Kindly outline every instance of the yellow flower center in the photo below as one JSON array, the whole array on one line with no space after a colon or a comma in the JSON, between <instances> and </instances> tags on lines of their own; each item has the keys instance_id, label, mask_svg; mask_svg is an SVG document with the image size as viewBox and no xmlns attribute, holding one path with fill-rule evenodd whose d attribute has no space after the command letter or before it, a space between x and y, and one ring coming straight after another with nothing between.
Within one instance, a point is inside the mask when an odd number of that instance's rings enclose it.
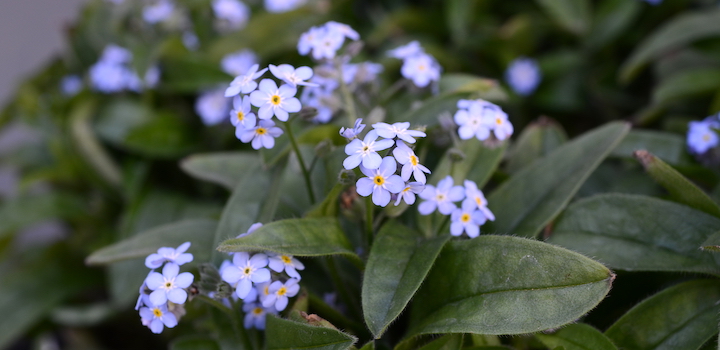
<instances>
[{"instance_id":1,"label":"yellow flower center","mask_svg":"<svg viewBox=\"0 0 720 350\"><path fill-rule=\"evenodd\" d=\"M499 125L503 124L503 120L500 118L496 118L495 121L497 125Z\"/></svg>"},{"instance_id":2,"label":"yellow flower center","mask_svg":"<svg viewBox=\"0 0 720 350\"><path fill-rule=\"evenodd\" d=\"M385 180L382 176L378 175L377 174L374 178L374 181L375 185L382 186L384 184Z\"/></svg>"},{"instance_id":3,"label":"yellow flower center","mask_svg":"<svg viewBox=\"0 0 720 350\"><path fill-rule=\"evenodd\" d=\"M415 155L411 155L410 157L410 161L413 166L417 166L419 162L418 161L417 157Z\"/></svg>"},{"instance_id":4,"label":"yellow flower center","mask_svg":"<svg viewBox=\"0 0 720 350\"><path fill-rule=\"evenodd\" d=\"M243 121L244 119L244 113L242 111L238 111L236 115L237 116L237 120L239 121Z\"/></svg>"},{"instance_id":5,"label":"yellow flower center","mask_svg":"<svg viewBox=\"0 0 720 350\"><path fill-rule=\"evenodd\" d=\"M467 213L463 213L460 219L463 223L465 223L469 222L471 218L469 214Z\"/></svg>"},{"instance_id":6,"label":"yellow flower center","mask_svg":"<svg viewBox=\"0 0 720 350\"><path fill-rule=\"evenodd\" d=\"M267 129L266 129L262 127L258 127L256 131L256 134L261 135L263 135L267 133Z\"/></svg>"},{"instance_id":7,"label":"yellow flower center","mask_svg":"<svg viewBox=\"0 0 720 350\"><path fill-rule=\"evenodd\" d=\"M245 267L243 271L243 272L245 275L249 275L252 271L250 267Z\"/></svg>"},{"instance_id":8,"label":"yellow flower center","mask_svg":"<svg viewBox=\"0 0 720 350\"><path fill-rule=\"evenodd\" d=\"M292 262L291 258L285 255L283 255L282 254L281 259L285 264L290 264Z\"/></svg>"},{"instance_id":9,"label":"yellow flower center","mask_svg":"<svg viewBox=\"0 0 720 350\"><path fill-rule=\"evenodd\" d=\"M171 283L173 282L168 281L165 283L165 287L169 289L170 288L171 288L173 284Z\"/></svg>"},{"instance_id":10,"label":"yellow flower center","mask_svg":"<svg viewBox=\"0 0 720 350\"><path fill-rule=\"evenodd\" d=\"M287 290L285 286L284 286L279 289L278 288L277 294L278 296L282 296L286 294L287 292Z\"/></svg>"},{"instance_id":11,"label":"yellow flower center","mask_svg":"<svg viewBox=\"0 0 720 350\"><path fill-rule=\"evenodd\" d=\"M704 140L702 141L708 142L710 139L710 135L708 134L704 134L702 138Z\"/></svg>"},{"instance_id":12,"label":"yellow flower center","mask_svg":"<svg viewBox=\"0 0 720 350\"><path fill-rule=\"evenodd\" d=\"M437 194L436 197L436 201L441 202L439 201L444 201L446 197L444 194Z\"/></svg>"},{"instance_id":13,"label":"yellow flower center","mask_svg":"<svg viewBox=\"0 0 720 350\"><path fill-rule=\"evenodd\" d=\"M259 315L263 313L263 309L259 307L257 307L252 310L252 314Z\"/></svg>"},{"instance_id":14,"label":"yellow flower center","mask_svg":"<svg viewBox=\"0 0 720 350\"><path fill-rule=\"evenodd\" d=\"M483 205L483 200L479 197L475 197L475 200L477 204L479 207Z\"/></svg>"},{"instance_id":15,"label":"yellow flower center","mask_svg":"<svg viewBox=\"0 0 720 350\"><path fill-rule=\"evenodd\" d=\"M153 315L156 317L162 317L163 313L162 310L161 311L159 307L158 309L157 307L152 309Z\"/></svg>"},{"instance_id":16,"label":"yellow flower center","mask_svg":"<svg viewBox=\"0 0 720 350\"><path fill-rule=\"evenodd\" d=\"M265 287L263 290L264 295L267 295L265 296L269 295L269 286L270 285L266 286Z\"/></svg>"},{"instance_id":17,"label":"yellow flower center","mask_svg":"<svg viewBox=\"0 0 720 350\"><path fill-rule=\"evenodd\" d=\"M367 146L365 146L362 148L362 152L367 152L369 150L369 146L365 145Z\"/></svg>"},{"instance_id":18,"label":"yellow flower center","mask_svg":"<svg viewBox=\"0 0 720 350\"><path fill-rule=\"evenodd\" d=\"M423 71L426 70L426 66L424 64L420 64L417 68L419 71Z\"/></svg>"},{"instance_id":19,"label":"yellow flower center","mask_svg":"<svg viewBox=\"0 0 720 350\"><path fill-rule=\"evenodd\" d=\"M281 97L278 95L273 95L271 98L271 103L275 105L279 105L281 101Z\"/></svg>"}]
</instances>

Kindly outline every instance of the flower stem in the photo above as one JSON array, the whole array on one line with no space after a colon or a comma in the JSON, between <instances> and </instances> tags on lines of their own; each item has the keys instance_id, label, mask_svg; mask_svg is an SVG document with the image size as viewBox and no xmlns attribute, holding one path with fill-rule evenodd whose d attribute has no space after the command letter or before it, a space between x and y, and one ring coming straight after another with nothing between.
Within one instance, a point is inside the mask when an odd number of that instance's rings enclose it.
<instances>
[{"instance_id":1,"label":"flower stem","mask_svg":"<svg viewBox=\"0 0 720 350\"><path fill-rule=\"evenodd\" d=\"M342 69L339 63L336 66L339 78L339 84L342 96L345 103L345 110L347 114L349 121L349 125L354 125L355 121L357 118L357 113L353 97L350 91L348 86L345 82L342 75Z\"/></svg>"},{"instance_id":2,"label":"flower stem","mask_svg":"<svg viewBox=\"0 0 720 350\"><path fill-rule=\"evenodd\" d=\"M374 205L372 201L371 196L367 196L366 199L366 218L365 233L366 245L367 245L366 249L366 253L369 254L370 249L372 245L374 233L373 226L373 217Z\"/></svg>"},{"instance_id":3,"label":"flower stem","mask_svg":"<svg viewBox=\"0 0 720 350\"><path fill-rule=\"evenodd\" d=\"M284 125L286 131L292 147L297 157L304 177L309 198L312 205L316 202L312 185L310 174L306 166L301 153L298 146L291 129L290 123L286 122Z\"/></svg>"}]
</instances>

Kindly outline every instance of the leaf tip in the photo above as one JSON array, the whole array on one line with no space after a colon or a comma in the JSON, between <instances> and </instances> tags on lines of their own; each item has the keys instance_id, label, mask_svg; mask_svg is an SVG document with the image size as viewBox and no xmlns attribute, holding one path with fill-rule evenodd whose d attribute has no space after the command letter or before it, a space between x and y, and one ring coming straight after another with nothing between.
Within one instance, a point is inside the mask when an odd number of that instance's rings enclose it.
<instances>
[{"instance_id":1,"label":"leaf tip","mask_svg":"<svg viewBox=\"0 0 720 350\"><path fill-rule=\"evenodd\" d=\"M645 150L637 150L633 152L633 156L641 163L644 168L648 168L651 164L655 162L656 157L649 152Z\"/></svg>"}]
</instances>

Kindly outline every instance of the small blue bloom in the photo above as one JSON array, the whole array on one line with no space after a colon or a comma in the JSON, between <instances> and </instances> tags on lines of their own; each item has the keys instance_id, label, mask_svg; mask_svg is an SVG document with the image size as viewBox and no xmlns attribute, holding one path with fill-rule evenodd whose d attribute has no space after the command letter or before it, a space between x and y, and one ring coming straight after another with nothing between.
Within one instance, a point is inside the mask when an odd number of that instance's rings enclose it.
<instances>
[{"instance_id":1,"label":"small blue bloom","mask_svg":"<svg viewBox=\"0 0 720 350\"><path fill-rule=\"evenodd\" d=\"M537 61L533 59L524 57L520 57L511 62L506 72L505 76L506 80L512 89L518 94L522 96L527 96L533 93L541 81L541 73Z\"/></svg>"},{"instance_id":2,"label":"small blue bloom","mask_svg":"<svg viewBox=\"0 0 720 350\"><path fill-rule=\"evenodd\" d=\"M309 31L302 34L298 43L298 51L301 55L305 55L312 53L313 58L317 60L328 59L333 59L343 44L346 37L353 40L359 40L359 34L349 26L338 22L331 21L320 27L312 27Z\"/></svg>"},{"instance_id":3,"label":"small blue bloom","mask_svg":"<svg viewBox=\"0 0 720 350\"><path fill-rule=\"evenodd\" d=\"M365 124L361 124L362 122L362 118L360 118L356 120L353 128L349 128L341 127L340 132L339 130L340 135L341 135L349 140L352 140L356 138L359 134L365 127L366 126Z\"/></svg>"},{"instance_id":4,"label":"small blue bloom","mask_svg":"<svg viewBox=\"0 0 720 350\"><path fill-rule=\"evenodd\" d=\"M272 270L279 273L285 271L287 275L298 280L302 279L300 275L296 270L304 270L304 264L295 258L291 255L281 254L273 254L268 256L268 267Z\"/></svg>"},{"instance_id":5,"label":"small blue bloom","mask_svg":"<svg viewBox=\"0 0 720 350\"><path fill-rule=\"evenodd\" d=\"M212 7L216 18L226 21L232 30L238 30L244 28L248 21L250 16L250 9L246 4L238 0L213 0Z\"/></svg>"},{"instance_id":6,"label":"small blue bloom","mask_svg":"<svg viewBox=\"0 0 720 350\"><path fill-rule=\"evenodd\" d=\"M227 118L230 108L229 107L230 100L226 98L223 89L217 89L202 93L195 102L195 110L205 125L215 125L220 123Z\"/></svg>"},{"instance_id":7,"label":"small blue bloom","mask_svg":"<svg viewBox=\"0 0 720 350\"><path fill-rule=\"evenodd\" d=\"M251 68L259 62L256 54L251 50L246 49L225 55L221 61L221 69L232 76L237 76L247 74Z\"/></svg>"},{"instance_id":8,"label":"small blue bloom","mask_svg":"<svg viewBox=\"0 0 720 350\"><path fill-rule=\"evenodd\" d=\"M168 300L176 304L183 304L187 299L187 292L183 289L189 287L194 280L194 276L188 272L179 273L179 265L172 263L167 263L163 269L163 273L151 272L146 279L145 282L148 288L153 291L150 295L150 300L152 304L157 305L165 304Z\"/></svg>"},{"instance_id":9,"label":"small blue bloom","mask_svg":"<svg viewBox=\"0 0 720 350\"><path fill-rule=\"evenodd\" d=\"M419 159L415 154L413 150L408 147L404 142L397 140L396 147L393 151L393 154L398 163L403 165L401 172L401 176L404 181L409 181L411 175L413 175L416 181L422 184L426 184L426 178L425 173L430 174L430 170L426 167L419 163Z\"/></svg>"},{"instance_id":10,"label":"small blue bloom","mask_svg":"<svg viewBox=\"0 0 720 350\"><path fill-rule=\"evenodd\" d=\"M256 127L256 118L255 114L251 112L250 102L248 97L235 96L233 99L233 109L230 113L230 119L234 127L244 130Z\"/></svg>"},{"instance_id":11,"label":"small blue bloom","mask_svg":"<svg viewBox=\"0 0 720 350\"><path fill-rule=\"evenodd\" d=\"M158 249L157 253L150 254L145 261L146 266L151 269L159 268L163 263L167 262L174 263L180 266L193 260L193 255L189 253L185 253L192 243L189 242L185 242L176 249L168 247L163 247Z\"/></svg>"},{"instance_id":12,"label":"small blue bloom","mask_svg":"<svg viewBox=\"0 0 720 350\"><path fill-rule=\"evenodd\" d=\"M277 311L282 311L286 308L289 301L288 298L294 296L298 293L300 288L298 284L298 280L291 278L284 283L280 281L275 281L269 285L269 295L262 301L262 305L267 308L274 306Z\"/></svg>"},{"instance_id":13,"label":"small blue bloom","mask_svg":"<svg viewBox=\"0 0 720 350\"><path fill-rule=\"evenodd\" d=\"M401 74L406 78L412 81L418 87L422 88L427 86L434 81L436 82L440 80L441 67L433 57L425 53L421 53L404 59L401 69Z\"/></svg>"},{"instance_id":14,"label":"small blue bloom","mask_svg":"<svg viewBox=\"0 0 720 350\"><path fill-rule=\"evenodd\" d=\"M265 325L266 315L269 313L273 314L277 314L279 312L272 306L265 308L259 303L252 302L243 304L243 311L245 312L244 323L244 328L249 329L254 328L260 330L265 330Z\"/></svg>"},{"instance_id":15,"label":"small blue bloom","mask_svg":"<svg viewBox=\"0 0 720 350\"><path fill-rule=\"evenodd\" d=\"M171 15L174 10L174 5L171 1L167 0L160 0L154 4L147 6L143 9L143 17L146 22L152 24L167 20Z\"/></svg>"},{"instance_id":16,"label":"small blue bloom","mask_svg":"<svg viewBox=\"0 0 720 350\"><path fill-rule=\"evenodd\" d=\"M270 271L266 268L268 261L266 254L255 254L251 257L248 252L240 252L233 255L233 264L224 269L221 276L224 281L233 284L237 284L236 293L238 298L243 299L247 297L251 290L253 283L261 283L269 281L271 277Z\"/></svg>"},{"instance_id":17,"label":"small blue bloom","mask_svg":"<svg viewBox=\"0 0 720 350\"><path fill-rule=\"evenodd\" d=\"M430 185L426 185L425 189L418 195L425 201L420 204L418 208L421 215L428 215L433 212L437 208L440 213L444 215L449 215L457 208L454 202L463 200L466 195L462 186L453 186L453 178L449 175L438 183L437 187Z\"/></svg>"},{"instance_id":18,"label":"small blue bloom","mask_svg":"<svg viewBox=\"0 0 720 350\"><path fill-rule=\"evenodd\" d=\"M161 333L164 327L172 328L176 326L178 322L176 316L172 313L168 311L167 306L163 303L162 305L156 306L144 307L140 309L140 314L143 325L147 325L153 333L157 334Z\"/></svg>"},{"instance_id":19,"label":"small blue bloom","mask_svg":"<svg viewBox=\"0 0 720 350\"><path fill-rule=\"evenodd\" d=\"M83 86L82 80L79 76L75 75L69 75L62 78L61 84L61 89L64 95L72 97L74 96L82 90Z\"/></svg>"},{"instance_id":20,"label":"small blue bloom","mask_svg":"<svg viewBox=\"0 0 720 350\"><path fill-rule=\"evenodd\" d=\"M273 13L278 13L287 12L295 9L305 4L307 0L264 0L264 6L267 11Z\"/></svg>"},{"instance_id":21,"label":"small blue bloom","mask_svg":"<svg viewBox=\"0 0 720 350\"><path fill-rule=\"evenodd\" d=\"M405 185L402 191L397 194L397 198L394 204L398 206L403 199L408 205L414 204L416 199L416 194L421 194L425 187L425 183L415 182L410 182Z\"/></svg>"},{"instance_id":22,"label":"small blue bloom","mask_svg":"<svg viewBox=\"0 0 720 350\"><path fill-rule=\"evenodd\" d=\"M374 204L383 207L387 205L391 199L391 194L400 193L405 187L405 183L400 176L394 174L396 170L397 166L396 160L392 157L384 157L377 169L369 169L363 166L360 167L362 173L368 177L359 178L356 184L356 189L358 194L366 197L372 194L372 200Z\"/></svg>"},{"instance_id":23,"label":"small blue bloom","mask_svg":"<svg viewBox=\"0 0 720 350\"><path fill-rule=\"evenodd\" d=\"M257 88L258 84L255 80L264 74L268 69L266 68L262 70L258 71L259 65L255 64L249 68L245 74L237 76L230 84L230 85L225 91L225 96L229 97L237 95L241 93L244 94L248 94L252 92Z\"/></svg>"},{"instance_id":24,"label":"small blue bloom","mask_svg":"<svg viewBox=\"0 0 720 350\"><path fill-rule=\"evenodd\" d=\"M451 215L451 220L450 233L454 236L460 236L464 232L471 238L477 237L480 232L479 226L485 223L486 219L480 210L477 210L477 208L472 201L464 201L461 208L458 208L453 211Z\"/></svg>"},{"instance_id":25,"label":"small blue bloom","mask_svg":"<svg viewBox=\"0 0 720 350\"><path fill-rule=\"evenodd\" d=\"M689 124L689 128L687 136L687 144L691 153L702 154L714 147L718 146L720 139L716 130L720 129L720 123L714 117L709 117L702 121L691 121Z\"/></svg>"},{"instance_id":26,"label":"small blue bloom","mask_svg":"<svg viewBox=\"0 0 720 350\"><path fill-rule=\"evenodd\" d=\"M412 41L405 45L396 48L387 52L388 56L400 59L404 59L424 53L423 49L418 41Z\"/></svg>"},{"instance_id":27,"label":"small blue bloom","mask_svg":"<svg viewBox=\"0 0 720 350\"><path fill-rule=\"evenodd\" d=\"M270 79L263 79L259 85L259 89L250 93L250 103L259 108L258 115L259 118L265 120L269 119L274 115L281 121L287 121L290 113L301 111L302 105L298 99L294 97L297 92L296 87L284 84L278 87L274 81Z\"/></svg>"},{"instance_id":28,"label":"small blue bloom","mask_svg":"<svg viewBox=\"0 0 720 350\"><path fill-rule=\"evenodd\" d=\"M305 81L313 77L313 70L309 67L305 66L299 67L296 69L292 66L288 64L282 64L277 66L270 64L269 68L272 74L279 79L294 87L298 85L313 86L317 86L317 84Z\"/></svg>"},{"instance_id":29,"label":"small blue bloom","mask_svg":"<svg viewBox=\"0 0 720 350\"><path fill-rule=\"evenodd\" d=\"M345 147L345 152L348 156L343 163L344 168L348 170L353 169L362 163L363 167L370 169L377 169L380 165L382 161L382 157L376 152L392 147L394 143L392 139L377 140L378 136L376 130L372 130L366 134L364 140L354 139Z\"/></svg>"},{"instance_id":30,"label":"small blue bloom","mask_svg":"<svg viewBox=\"0 0 720 350\"><path fill-rule=\"evenodd\" d=\"M236 137L241 141L245 143L250 143L253 148L257 150L261 148L265 148L269 149L273 148L275 143L274 139L280 136L283 132L280 128L275 126L275 123L271 120L264 120L260 119L257 126L248 129L236 128Z\"/></svg>"},{"instance_id":31,"label":"small blue bloom","mask_svg":"<svg viewBox=\"0 0 720 350\"><path fill-rule=\"evenodd\" d=\"M383 122L373 124L373 127L376 131L380 137L391 139L397 137L402 140L409 143L416 143L415 137L424 137L427 135L423 132L418 130L409 130L410 122L401 122L395 123L391 125Z\"/></svg>"}]
</instances>

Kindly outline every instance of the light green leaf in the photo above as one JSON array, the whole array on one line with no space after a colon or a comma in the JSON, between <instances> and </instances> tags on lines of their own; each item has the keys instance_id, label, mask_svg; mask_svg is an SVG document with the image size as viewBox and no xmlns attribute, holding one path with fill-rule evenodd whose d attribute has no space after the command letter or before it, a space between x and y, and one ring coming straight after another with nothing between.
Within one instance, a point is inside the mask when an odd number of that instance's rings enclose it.
<instances>
[{"instance_id":1,"label":"light green leaf","mask_svg":"<svg viewBox=\"0 0 720 350\"><path fill-rule=\"evenodd\" d=\"M685 151L685 140L683 136L673 133L651 130L633 129L627 135L612 152L610 156L630 158L633 157L634 152L638 150L646 150L654 154L670 164L679 164Z\"/></svg>"},{"instance_id":2,"label":"light green leaf","mask_svg":"<svg viewBox=\"0 0 720 350\"><path fill-rule=\"evenodd\" d=\"M361 295L364 318L369 329L378 340L387 328L402 312L425 278L432 265L443 246L450 236L446 235L430 239L423 239L419 233L391 220L380 229L375 239L368 258L364 275Z\"/></svg>"},{"instance_id":3,"label":"light green leaf","mask_svg":"<svg viewBox=\"0 0 720 350\"><path fill-rule=\"evenodd\" d=\"M673 200L717 217L720 217L720 207L708 195L689 180L662 160L648 152L643 150L635 151L635 156L654 180L668 191Z\"/></svg>"},{"instance_id":4,"label":"light green leaf","mask_svg":"<svg viewBox=\"0 0 720 350\"><path fill-rule=\"evenodd\" d=\"M637 46L635 50L620 69L620 80L626 83L630 81L648 62L661 56L669 52L686 46L698 40L720 35L720 10L714 9L707 9L702 11L694 12L687 11L668 21L660 28L653 32L650 36Z\"/></svg>"},{"instance_id":5,"label":"light green leaf","mask_svg":"<svg viewBox=\"0 0 720 350\"><path fill-rule=\"evenodd\" d=\"M446 244L427 278L413 301L409 335L443 333L520 334L558 327L573 321L595 307L609 291L614 275L601 264L574 252L542 242L510 236L480 236L470 240L453 241Z\"/></svg>"},{"instance_id":6,"label":"light green leaf","mask_svg":"<svg viewBox=\"0 0 720 350\"><path fill-rule=\"evenodd\" d=\"M312 349L323 350L346 350L358 340L353 336L334 329L310 325L283 319L268 314L266 321L266 346L268 350Z\"/></svg>"},{"instance_id":7,"label":"light green leaf","mask_svg":"<svg viewBox=\"0 0 720 350\"><path fill-rule=\"evenodd\" d=\"M565 144L540 160L535 162L521 170L502 184L488 196L488 206L495 215L497 220L484 231L533 237L560 213L590 174L595 170L600 163L628 132L630 126L626 123L613 122L584 134L570 142Z\"/></svg>"},{"instance_id":8,"label":"light green leaf","mask_svg":"<svg viewBox=\"0 0 720 350\"><path fill-rule=\"evenodd\" d=\"M574 34L580 36L584 35L589 29L591 22L591 6L590 1L586 0L537 0L537 2L557 24Z\"/></svg>"},{"instance_id":9,"label":"light green leaf","mask_svg":"<svg viewBox=\"0 0 720 350\"><path fill-rule=\"evenodd\" d=\"M709 339L718 332L717 325L717 316L720 311L720 281L716 280L695 280L673 286L645 300L631 309L606 331L606 335L621 349L654 350L678 349L689 350L698 349Z\"/></svg>"},{"instance_id":10,"label":"light green leaf","mask_svg":"<svg viewBox=\"0 0 720 350\"><path fill-rule=\"evenodd\" d=\"M650 197L633 195L605 194L578 201L569 207L557 224L548 242L562 246L596 258L611 267L631 271L679 271L717 273L720 269L716 264L711 253L703 252L699 249L707 237L720 229L720 219L683 205Z\"/></svg>"},{"instance_id":11,"label":"light green leaf","mask_svg":"<svg viewBox=\"0 0 720 350\"><path fill-rule=\"evenodd\" d=\"M161 247L176 247L185 242L192 242L188 252L194 254L194 261L205 261L209 258L213 248L211 241L217 226L217 222L213 220L201 219L191 219L160 226L147 231L139 233L127 239L114 243L95 252L86 258L85 262L89 265L102 265L130 259L143 258L155 252Z\"/></svg>"},{"instance_id":12,"label":"light green leaf","mask_svg":"<svg viewBox=\"0 0 720 350\"><path fill-rule=\"evenodd\" d=\"M711 95L720 89L720 69L705 68L682 71L663 80L657 85L653 91L652 102L657 105L663 105L676 100L691 97L702 95Z\"/></svg>"},{"instance_id":13,"label":"light green leaf","mask_svg":"<svg viewBox=\"0 0 720 350\"><path fill-rule=\"evenodd\" d=\"M442 336L417 349L419 350L458 350L462 347L463 343L464 334L447 334Z\"/></svg>"},{"instance_id":14,"label":"light green leaf","mask_svg":"<svg viewBox=\"0 0 720 350\"><path fill-rule=\"evenodd\" d=\"M193 177L218 184L230 190L235 188L239 180L243 178L244 173L259 166L260 162L259 155L255 152L217 152L219 153L198 154L192 155L183 159L180 164L181 169Z\"/></svg>"},{"instance_id":15,"label":"light green leaf","mask_svg":"<svg viewBox=\"0 0 720 350\"><path fill-rule=\"evenodd\" d=\"M264 225L248 235L224 241L218 246L218 250L224 252L259 251L270 251L278 253L300 256L344 255L357 258L336 217L329 217L318 218L288 219L276 221Z\"/></svg>"},{"instance_id":16,"label":"light green leaf","mask_svg":"<svg viewBox=\"0 0 720 350\"><path fill-rule=\"evenodd\" d=\"M550 153L568 140L567 135L561 126L553 120L548 118L542 118L537 121L530 124L523 130L508 152L506 170L510 173L515 173L519 170L537 160Z\"/></svg>"},{"instance_id":17,"label":"light green leaf","mask_svg":"<svg viewBox=\"0 0 720 350\"><path fill-rule=\"evenodd\" d=\"M538 333L534 336L539 339L543 344L551 349L561 346L568 350L617 350L617 347L602 333L593 327L586 324L578 323L569 325L552 334L546 334Z\"/></svg>"}]
</instances>

